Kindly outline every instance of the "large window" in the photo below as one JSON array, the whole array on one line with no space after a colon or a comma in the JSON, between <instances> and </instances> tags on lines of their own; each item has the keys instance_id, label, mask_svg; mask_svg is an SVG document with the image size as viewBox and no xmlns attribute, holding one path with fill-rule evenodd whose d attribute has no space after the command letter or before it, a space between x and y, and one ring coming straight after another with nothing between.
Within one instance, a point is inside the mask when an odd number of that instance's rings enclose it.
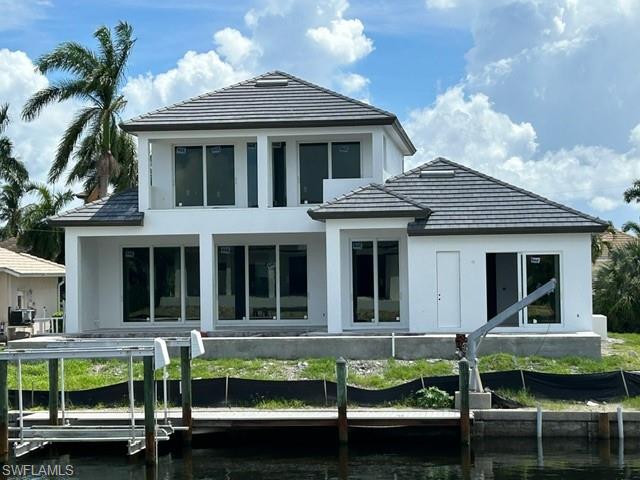
<instances>
[{"instance_id":1,"label":"large window","mask_svg":"<svg viewBox=\"0 0 640 480\"><path fill-rule=\"evenodd\" d=\"M399 241L373 240L371 241L355 241L351 243L352 257L352 284L353 306L353 322L358 323L395 322L400 321L399 276Z\"/></svg>"},{"instance_id":2,"label":"large window","mask_svg":"<svg viewBox=\"0 0 640 480\"><path fill-rule=\"evenodd\" d=\"M204 204L203 183L203 157L202 147L199 146L175 147L175 205L180 207L185 206L201 206Z\"/></svg>"},{"instance_id":3,"label":"large window","mask_svg":"<svg viewBox=\"0 0 640 480\"><path fill-rule=\"evenodd\" d=\"M206 191L207 205L214 206L235 205L235 180L234 157L234 147L231 145L215 145L206 147L207 190Z\"/></svg>"},{"instance_id":4,"label":"large window","mask_svg":"<svg viewBox=\"0 0 640 480\"><path fill-rule=\"evenodd\" d=\"M123 249L123 321L128 322L151 321L166 321L199 320L200 314L199 253L198 247L136 247Z\"/></svg>"},{"instance_id":5,"label":"large window","mask_svg":"<svg viewBox=\"0 0 640 480\"><path fill-rule=\"evenodd\" d=\"M560 297L561 299L560 254L541 254L509 252L504 253L490 253L486 254L487 315L488 321L513 304L530 294L553 278L557 279L556 290L536 301L517 314L512 315L500 326L507 327L515 327L526 324L552 324L561 322Z\"/></svg>"},{"instance_id":6,"label":"large window","mask_svg":"<svg viewBox=\"0 0 640 480\"><path fill-rule=\"evenodd\" d=\"M360 142L334 142L331 146L331 178L360 178L361 174Z\"/></svg>"},{"instance_id":7,"label":"large window","mask_svg":"<svg viewBox=\"0 0 640 480\"><path fill-rule=\"evenodd\" d=\"M304 245L262 245L258 246L219 246L217 252L218 290L218 320L302 320L307 318L307 251Z\"/></svg>"},{"instance_id":8,"label":"large window","mask_svg":"<svg viewBox=\"0 0 640 480\"><path fill-rule=\"evenodd\" d=\"M175 161L175 205L179 207L202 206L222 206L235 205L235 170L234 145L210 145L205 147L201 146L176 146L174 151ZM248 157L251 150L248 149Z\"/></svg>"},{"instance_id":9,"label":"large window","mask_svg":"<svg viewBox=\"0 0 640 480\"><path fill-rule=\"evenodd\" d=\"M323 203L323 179L361 178L361 155L359 142L333 142L329 143L311 143L299 145L300 177L300 203L305 204Z\"/></svg>"},{"instance_id":10,"label":"large window","mask_svg":"<svg viewBox=\"0 0 640 480\"><path fill-rule=\"evenodd\" d=\"M246 289L245 272L245 246L220 246L218 249L218 260L217 264L218 276L218 320L237 320L246 318L246 297L245 293Z\"/></svg>"},{"instance_id":11,"label":"large window","mask_svg":"<svg viewBox=\"0 0 640 480\"><path fill-rule=\"evenodd\" d=\"M150 275L149 248L124 248L123 254L123 322L147 322L151 320L150 309Z\"/></svg>"},{"instance_id":12,"label":"large window","mask_svg":"<svg viewBox=\"0 0 640 480\"><path fill-rule=\"evenodd\" d=\"M300 202L303 204L309 203L311 204L322 203L323 199L323 180L329 178L328 171L328 145L325 143L321 144L300 144Z\"/></svg>"}]
</instances>

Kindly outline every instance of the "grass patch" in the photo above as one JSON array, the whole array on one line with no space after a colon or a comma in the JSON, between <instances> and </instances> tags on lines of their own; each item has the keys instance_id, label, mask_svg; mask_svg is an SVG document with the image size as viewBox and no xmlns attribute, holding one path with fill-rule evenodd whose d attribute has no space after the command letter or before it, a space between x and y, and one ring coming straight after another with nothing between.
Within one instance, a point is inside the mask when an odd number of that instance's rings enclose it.
<instances>
[{"instance_id":1,"label":"grass patch","mask_svg":"<svg viewBox=\"0 0 640 480\"><path fill-rule=\"evenodd\" d=\"M262 399L253 404L253 408L270 410L271 409L297 409L309 407L306 403L300 400L283 399L279 399Z\"/></svg>"}]
</instances>

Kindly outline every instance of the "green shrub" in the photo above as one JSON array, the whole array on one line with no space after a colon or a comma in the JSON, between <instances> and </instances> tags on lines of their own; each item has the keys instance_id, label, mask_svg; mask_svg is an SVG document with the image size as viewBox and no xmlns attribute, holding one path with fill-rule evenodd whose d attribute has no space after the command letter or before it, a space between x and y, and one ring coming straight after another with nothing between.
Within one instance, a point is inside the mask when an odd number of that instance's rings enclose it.
<instances>
[{"instance_id":1,"label":"green shrub","mask_svg":"<svg viewBox=\"0 0 640 480\"><path fill-rule=\"evenodd\" d=\"M453 397L446 392L434 386L430 387L424 388L416 392L414 399L415 406L422 408L453 408Z\"/></svg>"},{"instance_id":2,"label":"green shrub","mask_svg":"<svg viewBox=\"0 0 640 480\"><path fill-rule=\"evenodd\" d=\"M610 254L610 261L597 272L594 287L594 312L608 316L608 329L617 332L640 332L640 240L635 240L623 246L613 249Z\"/></svg>"}]
</instances>

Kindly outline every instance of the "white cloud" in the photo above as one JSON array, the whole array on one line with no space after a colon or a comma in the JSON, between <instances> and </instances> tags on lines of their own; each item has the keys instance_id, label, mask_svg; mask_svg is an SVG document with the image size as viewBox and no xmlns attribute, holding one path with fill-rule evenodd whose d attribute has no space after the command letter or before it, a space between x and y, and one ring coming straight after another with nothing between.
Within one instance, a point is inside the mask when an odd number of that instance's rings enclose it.
<instances>
[{"instance_id":1,"label":"white cloud","mask_svg":"<svg viewBox=\"0 0 640 480\"><path fill-rule=\"evenodd\" d=\"M47 173L55 154L60 137L80 104L72 100L61 104L53 104L44 109L37 119L29 123L21 121L21 110L27 99L35 92L46 87L49 83L46 77L36 71L35 66L29 57L23 51L11 51L7 49L0 49L0 103L9 103L10 123L6 133L13 142L15 155L26 163L33 180L45 181Z\"/></svg>"},{"instance_id":2,"label":"white cloud","mask_svg":"<svg viewBox=\"0 0 640 480\"><path fill-rule=\"evenodd\" d=\"M506 181L559 201L589 206L599 212L610 212L621 205L621 191L640 175L640 151L637 145L631 144L626 151L620 152L606 147L578 145L570 148L547 151L541 150L538 144L536 131L531 124L524 122L515 122L506 114L496 111L485 95L477 93L465 97L462 86L457 86L440 95L430 107L413 111L410 115L406 127L418 150L417 154L407 162L409 168L438 156L444 156Z\"/></svg>"},{"instance_id":3,"label":"white cloud","mask_svg":"<svg viewBox=\"0 0 640 480\"><path fill-rule=\"evenodd\" d=\"M350 4L344 0L299 1L295 0L263 0L245 14L246 33L230 26L214 33L215 50L200 53L189 51L177 63L176 67L164 73L140 75L130 79L123 90L129 101L126 116L135 115L227 85L267 71L281 69L327 86L336 88L346 93L368 99L368 79L355 73L346 73L342 70L369 54L373 49L373 42L364 34L364 26L360 20L345 17Z\"/></svg>"},{"instance_id":4,"label":"white cloud","mask_svg":"<svg viewBox=\"0 0 640 480\"><path fill-rule=\"evenodd\" d=\"M324 26L316 28L312 28L307 31L307 35L326 50L341 63L352 63L364 57L373 51L373 42L364 35L364 26L360 20L356 19L351 20L343 19L331 20L331 27L329 28Z\"/></svg>"}]
</instances>

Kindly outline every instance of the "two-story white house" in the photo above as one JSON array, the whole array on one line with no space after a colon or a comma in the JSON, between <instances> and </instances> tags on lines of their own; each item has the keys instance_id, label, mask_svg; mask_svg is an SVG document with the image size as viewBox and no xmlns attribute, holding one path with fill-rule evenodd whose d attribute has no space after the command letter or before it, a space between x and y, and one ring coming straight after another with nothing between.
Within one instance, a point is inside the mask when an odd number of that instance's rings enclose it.
<instances>
[{"instance_id":1,"label":"two-story white house","mask_svg":"<svg viewBox=\"0 0 640 480\"><path fill-rule=\"evenodd\" d=\"M125 329L198 328L205 332L275 330L339 333L358 330L427 333L469 332L555 276L560 288L508 321L502 332L582 332L592 330L590 235L605 230L605 222L445 159L437 159L404 173L404 158L417 150L395 115L279 71L273 72L126 121L121 127L138 138L139 186L53 217L51 223L66 228L67 291L66 328L69 333Z\"/></svg>"}]
</instances>

